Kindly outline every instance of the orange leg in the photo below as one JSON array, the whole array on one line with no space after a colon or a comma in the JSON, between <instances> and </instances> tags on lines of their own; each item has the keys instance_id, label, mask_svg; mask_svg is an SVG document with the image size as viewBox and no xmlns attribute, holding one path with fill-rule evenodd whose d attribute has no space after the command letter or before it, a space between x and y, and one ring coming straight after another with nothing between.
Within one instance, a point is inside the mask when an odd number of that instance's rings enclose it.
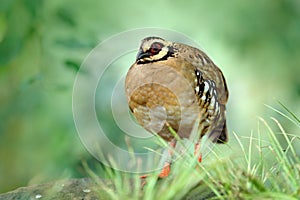
<instances>
[{"instance_id":1,"label":"orange leg","mask_svg":"<svg viewBox=\"0 0 300 200\"><path fill-rule=\"evenodd\" d=\"M170 175L171 169L171 161L173 153L171 149L168 152L168 157L169 155L168 161L165 162L163 167L159 175L158 176L159 178L163 178L168 177L169 173ZM175 148L176 144L176 140L175 139L170 142L169 141L169 145L171 148ZM147 178L148 175L147 174L145 175L140 176L141 179L143 179ZM142 185L146 184L145 183L144 181Z\"/></svg>"},{"instance_id":2,"label":"orange leg","mask_svg":"<svg viewBox=\"0 0 300 200\"><path fill-rule=\"evenodd\" d=\"M198 141L196 144L195 142L194 149L194 155L199 157L197 158L198 160L198 162L202 162L202 153L200 151L200 145Z\"/></svg>"},{"instance_id":3,"label":"orange leg","mask_svg":"<svg viewBox=\"0 0 300 200\"><path fill-rule=\"evenodd\" d=\"M164 178L168 177L171 171L171 163L169 162L165 162L164 166L159 175L158 174L158 178ZM146 184L147 180L146 182L146 179L148 175L142 175L141 177L140 175L141 183L141 188L143 188Z\"/></svg>"},{"instance_id":4,"label":"orange leg","mask_svg":"<svg viewBox=\"0 0 300 200\"><path fill-rule=\"evenodd\" d=\"M168 177L171 171L171 163L167 162L165 162L164 166L159 175L157 176L160 178L164 178Z\"/></svg>"},{"instance_id":5,"label":"orange leg","mask_svg":"<svg viewBox=\"0 0 300 200\"><path fill-rule=\"evenodd\" d=\"M168 151L169 159L170 160L166 161L162 170L158 176L159 178L163 178L168 177L171 171L171 162L173 154L173 152L172 152L176 145L176 141L174 138L173 140L169 142L169 145L171 149Z\"/></svg>"}]
</instances>

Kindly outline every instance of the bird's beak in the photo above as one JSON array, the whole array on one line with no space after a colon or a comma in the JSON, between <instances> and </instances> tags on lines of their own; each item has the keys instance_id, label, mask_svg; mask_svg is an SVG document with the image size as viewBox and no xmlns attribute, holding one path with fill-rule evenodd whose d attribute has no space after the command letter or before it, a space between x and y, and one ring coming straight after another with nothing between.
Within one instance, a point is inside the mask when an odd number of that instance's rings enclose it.
<instances>
[{"instance_id":1,"label":"bird's beak","mask_svg":"<svg viewBox=\"0 0 300 200\"><path fill-rule=\"evenodd\" d=\"M146 57L150 57L150 53L149 52L145 52L141 49L140 49L137 55L136 60L137 61L138 61Z\"/></svg>"}]
</instances>

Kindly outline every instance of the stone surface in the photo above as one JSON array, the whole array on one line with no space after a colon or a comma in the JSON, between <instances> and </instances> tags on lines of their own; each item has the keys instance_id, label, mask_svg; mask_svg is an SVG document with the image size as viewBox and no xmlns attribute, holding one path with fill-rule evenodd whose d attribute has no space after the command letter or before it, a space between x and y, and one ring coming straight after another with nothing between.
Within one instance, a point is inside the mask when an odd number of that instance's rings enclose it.
<instances>
[{"instance_id":1,"label":"stone surface","mask_svg":"<svg viewBox=\"0 0 300 200\"><path fill-rule=\"evenodd\" d=\"M24 200L22 199L31 200L80 200L103 200L110 199L104 190L107 188L114 190L112 182L106 179L99 179L100 182L102 182L102 186L95 183L92 179L86 178L81 179L71 179L61 180L43 184L24 187L19 188L13 191L2 194L0 194L0 200ZM213 193L205 187L203 187L203 184L199 183L200 184L191 189L188 193L183 199L188 200L195 200L208 199L214 197L214 193ZM133 186L130 187L134 188Z\"/></svg>"},{"instance_id":2,"label":"stone surface","mask_svg":"<svg viewBox=\"0 0 300 200\"><path fill-rule=\"evenodd\" d=\"M98 194L99 190L99 186L96 191L96 184L89 179L85 178L83 179L74 179L62 180L43 184L39 185L34 185L26 187L22 187L8 193L0 194L0 199L7 200L19 200L23 199L36 200L40 199L42 200L49 199L53 200L60 199L85 200L96 200L100 199Z\"/></svg>"}]
</instances>

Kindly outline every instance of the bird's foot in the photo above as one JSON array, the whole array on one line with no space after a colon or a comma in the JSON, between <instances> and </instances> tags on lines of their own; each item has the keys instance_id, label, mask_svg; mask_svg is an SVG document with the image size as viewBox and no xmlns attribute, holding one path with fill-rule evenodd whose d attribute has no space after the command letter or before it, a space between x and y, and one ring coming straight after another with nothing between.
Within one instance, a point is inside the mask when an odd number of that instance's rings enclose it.
<instances>
[{"instance_id":1,"label":"bird's foot","mask_svg":"<svg viewBox=\"0 0 300 200\"><path fill-rule=\"evenodd\" d=\"M158 176L160 178L164 178L168 177L171 171L171 164L168 162L166 162L162 170Z\"/></svg>"},{"instance_id":2,"label":"bird's foot","mask_svg":"<svg viewBox=\"0 0 300 200\"><path fill-rule=\"evenodd\" d=\"M158 178L164 178L168 177L171 171L171 164L168 162L166 162L163 168L158 176ZM141 188L143 188L146 184L147 183L146 178L150 175L146 174L145 175L141 175L139 178L141 179Z\"/></svg>"},{"instance_id":3,"label":"bird's foot","mask_svg":"<svg viewBox=\"0 0 300 200\"><path fill-rule=\"evenodd\" d=\"M140 175L141 185L141 189L143 189L143 188L146 184L147 183L146 179L148 175L142 175L141 177Z\"/></svg>"}]
</instances>

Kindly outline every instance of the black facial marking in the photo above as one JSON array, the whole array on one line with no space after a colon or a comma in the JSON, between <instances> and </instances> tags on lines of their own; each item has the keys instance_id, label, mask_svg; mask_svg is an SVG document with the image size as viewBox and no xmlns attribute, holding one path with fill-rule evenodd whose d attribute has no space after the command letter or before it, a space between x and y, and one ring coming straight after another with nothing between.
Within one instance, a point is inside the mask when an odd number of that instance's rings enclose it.
<instances>
[{"instance_id":1,"label":"black facial marking","mask_svg":"<svg viewBox=\"0 0 300 200\"><path fill-rule=\"evenodd\" d=\"M142 58L144 58L152 56L158 54L160 50L164 47L162 43L156 42L151 45L150 49L145 52L143 52L140 50L137 57L137 64L145 64L159 61L166 60L170 57L174 57L174 48L171 46L167 46L168 50L167 54L163 57L159 59L155 60L142 60Z\"/></svg>"}]
</instances>

